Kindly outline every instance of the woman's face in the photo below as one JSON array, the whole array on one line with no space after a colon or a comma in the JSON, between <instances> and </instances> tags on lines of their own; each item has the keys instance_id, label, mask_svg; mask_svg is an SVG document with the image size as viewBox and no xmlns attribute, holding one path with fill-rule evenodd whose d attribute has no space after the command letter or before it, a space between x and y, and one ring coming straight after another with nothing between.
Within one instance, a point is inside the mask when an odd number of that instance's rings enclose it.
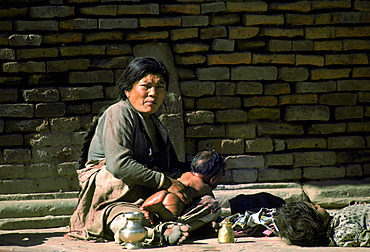
<instances>
[{"instance_id":1,"label":"woman's face","mask_svg":"<svg viewBox=\"0 0 370 252\"><path fill-rule=\"evenodd\" d=\"M148 74L139 81L135 83L130 91L125 91L127 97L134 108L138 111L144 116L152 114L156 112L162 104L166 95L166 85L165 80L161 74Z\"/></svg>"},{"instance_id":2,"label":"woman's face","mask_svg":"<svg viewBox=\"0 0 370 252\"><path fill-rule=\"evenodd\" d=\"M330 220L330 216L328 212L323 208L319 205L318 204L316 205L313 204L308 202L305 202L307 205L315 210L320 218L324 223L326 223Z\"/></svg>"}]
</instances>

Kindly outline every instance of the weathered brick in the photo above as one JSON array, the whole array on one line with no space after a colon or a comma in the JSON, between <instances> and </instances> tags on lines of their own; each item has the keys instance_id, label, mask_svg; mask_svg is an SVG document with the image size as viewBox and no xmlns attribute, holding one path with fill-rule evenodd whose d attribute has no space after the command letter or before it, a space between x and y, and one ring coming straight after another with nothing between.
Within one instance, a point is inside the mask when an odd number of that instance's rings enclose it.
<instances>
[{"instance_id":1,"label":"weathered brick","mask_svg":"<svg viewBox=\"0 0 370 252\"><path fill-rule=\"evenodd\" d=\"M230 51L230 52L234 51L235 45L235 40L223 39L215 39L212 44L211 49L215 51Z\"/></svg>"},{"instance_id":2,"label":"weathered brick","mask_svg":"<svg viewBox=\"0 0 370 252\"><path fill-rule=\"evenodd\" d=\"M295 55L283 54L268 54L270 55L262 54L253 54L252 58L253 58L252 64L294 64L295 62Z\"/></svg>"},{"instance_id":3,"label":"weathered brick","mask_svg":"<svg viewBox=\"0 0 370 252\"><path fill-rule=\"evenodd\" d=\"M264 163L264 159L262 155L239 155L235 156L231 156L225 161L228 168L229 169L233 169L258 168L263 168L265 167Z\"/></svg>"},{"instance_id":4,"label":"weathered brick","mask_svg":"<svg viewBox=\"0 0 370 252\"><path fill-rule=\"evenodd\" d=\"M104 97L104 95L102 91L103 90L102 86L98 85L99 86L85 87L59 87L61 99L63 101L70 101L88 99L100 99Z\"/></svg>"},{"instance_id":5,"label":"weathered brick","mask_svg":"<svg viewBox=\"0 0 370 252\"><path fill-rule=\"evenodd\" d=\"M253 120L269 120L273 121L281 119L280 118L280 109L278 108L253 108L248 110L248 119Z\"/></svg>"},{"instance_id":6,"label":"weathered brick","mask_svg":"<svg viewBox=\"0 0 370 252\"><path fill-rule=\"evenodd\" d=\"M346 173L346 177L358 177L363 176L363 170L361 165L359 164L349 164L351 165L346 165L345 167Z\"/></svg>"},{"instance_id":7,"label":"weathered brick","mask_svg":"<svg viewBox=\"0 0 370 252\"><path fill-rule=\"evenodd\" d=\"M266 44L266 42L262 40L236 40L236 48L240 50L252 50L261 48L265 46Z\"/></svg>"},{"instance_id":8,"label":"weathered brick","mask_svg":"<svg viewBox=\"0 0 370 252\"><path fill-rule=\"evenodd\" d=\"M265 155L265 164L267 167L282 166L289 166L293 165L293 154L291 153L288 153L284 154L269 154Z\"/></svg>"},{"instance_id":9,"label":"weathered brick","mask_svg":"<svg viewBox=\"0 0 370 252\"><path fill-rule=\"evenodd\" d=\"M256 124L246 123L237 124L233 123L234 124L227 124L226 127L226 137L233 139L254 139L256 136Z\"/></svg>"},{"instance_id":10,"label":"weathered brick","mask_svg":"<svg viewBox=\"0 0 370 252\"><path fill-rule=\"evenodd\" d=\"M124 56L120 57L114 57L106 59L100 59L92 60L91 64L90 62L90 67L94 67L104 69L123 69L127 67L129 63L133 60L133 57L131 56ZM107 72L106 77L109 78L110 74L109 75Z\"/></svg>"},{"instance_id":11,"label":"weathered brick","mask_svg":"<svg viewBox=\"0 0 370 252\"><path fill-rule=\"evenodd\" d=\"M370 87L369 82L368 80L341 80L337 81L338 88L337 86L337 91L370 91Z\"/></svg>"},{"instance_id":12,"label":"weathered brick","mask_svg":"<svg viewBox=\"0 0 370 252\"><path fill-rule=\"evenodd\" d=\"M8 85L17 84L21 83L22 79L22 77L6 77L0 76L0 84L4 84Z\"/></svg>"},{"instance_id":13,"label":"weathered brick","mask_svg":"<svg viewBox=\"0 0 370 252\"><path fill-rule=\"evenodd\" d=\"M85 34L84 38L84 42L89 42L105 40L122 40L123 36L123 32L113 31L115 32L99 32L87 34Z\"/></svg>"},{"instance_id":14,"label":"weathered brick","mask_svg":"<svg viewBox=\"0 0 370 252\"><path fill-rule=\"evenodd\" d=\"M289 94L291 90L290 91L290 87L289 83L273 83L275 84L270 84L264 85L264 90L263 94L266 95L274 95Z\"/></svg>"},{"instance_id":15,"label":"weathered brick","mask_svg":"<svg viewBox=\"0 0 370 252\"><path fill-rule=\"evenodd\" d=\"M336 82L334 81L326 81L324 82L297 82L295 87L296 93L325 93L332 92L336 91Z\"/></svg>"},{"instance_id":16,"label":"weathered brick","mask_svg":"<svg viewBox=\"0 0 370 252\"><path fill-rule=\"evenodd\" d=\"M302 37L304 36L304 32L303 28L262 28L259 34L258 33L259 36L276 37L286 37L290 38L297 37Z\"/></svg>"},{"instance_id":17,"label":"weathered brick","mask_svg":"<svg viewBox=\"0 0 370 252\"><path fill-rule=\"evenodd\" d=\"M85 45L83 46L71 46L59 47L61 57L62 56L72 56L91 55L104 55L105 51L105 46L103 45Z\"/></svg>"},{"instance_id":18,"label":"weathered brick","mask_svg":"<svg viewBox=\"0 0 370 252\"><path fill-rule=\"evenodd\" d=\"M248 14L243 16L243 20L242 21L245 26L262 25L283 25L284 23L284 16L283 14L267 15L260 15L252 14Z\"/></svg>"},{"instance_id":19,"label":"weathered brick","mask_svg":"<svg viewBox=\"0 0 370 252\"><path fill-rule=\"evenodd\" d=\"M74 7L70 6L37 6L33 7L29 7L29 13L31 18L49 18L49 19L53 18L66 17L74 15Z\"/></svg>"},{"instance_id":20,"label":"weathered brick","mask_svg":"<svg viewBox=\"0 0 370 252\"><path fill-rule=\"evenodd\" d=\"M292 42L292 51L313 51L314 46L314 42L311 40L295 40L293 41Z\"/></svg>"},{"instance_id":21,"label":"weathered brick","mask_svg":"<svg viewBox=\"0 0 370 252\"><path fill-rule=\"evenodd\" d=\"M97 29L98 27L98 20L89 18L90 19L82 18L76 18L78 19L65 20L61 20L59 23L59 28L64 29L70 30L77 29Z\"/></svg>"},{"instance_id":22,"label":"weathered brick","mask_svg":"<svg viewBox=\"0 0 370 252\"><path fill-rule=\"evenodd\" d=\"M370 117L370 107L369 106L365 106L364 109L364 116L366 117Z\"/></svg>"},{"instance_id":23,"label":"weathered brick","mask_svg":"<svg viewBox=\"0 0 370 252\"><path fill-rule=\"evenodd\" d=\"M184 53L193 52L208 51L209 49L209 45L204 43L200 43L189 42L185 43L178 43L173 46L173 51L176 53Z\"/></svg>"},{"instance_id":24,"label":"weathered brick","mask_svg":"<svg viewBox=\"0 0 370 252\"><path fill-rule=\"evenodd\" d=\"M262 122L257 124L257 128L258 136L265 135L301 135L305 132L302 125L297 125L286 123L280 123L266 122Z\"/></svg>"},{"instance_id":25,"label":"weathered brick","mask_svg":"<svg viewBox=\"0 0 370 252\"><path fill-rule=\"evenodd\" d=\"M22 93L25 102L55 102L59 100L59 93L58 89L48 87L50 88L38 88L23 90Z\"/></svg>"},{"instance_id":26,"label":"weathered brick","mask_svg":"<svg viewBox=\"0 0 370 252\"><path fill-rule=\"evenodd\" d=\"M17 101L18 97L18 90L14 88L3 88L5 89L0 89L0 103L15 103Z\"/></svg>"},{"instance_id":27,"label":"weathered brick","mask_svg":"<svg viewBox=\"0 0 370 252\"><path fill-rule=\"evenodd\" d=\"M31 20L25 21L18 20L16 21L15 22L15 27L16 31L40 30L45 31L57 31L58 29L58 22L54 20L50 20L44 21L41 20L37 21L29 21Z\"/></svg>"},{"instance_id":28,"label":"weathered brick","mask_svg":"<svg viewBox=\"0 0 370 252\"><path fill-rule=\"evenodd\" d=\"M227 123L236 122L246 122L247 120L247 112L238 109L234 109L232 110L226 110L216 111L215 114L215 121L218 122L229 122Z\"/></svg>"},{"instance_id":29,"label":"weathered brick","mask_svg":"<svg viewBox=\"0 0 370 252\"><path fill-rule=\"evenodd\" d=\"M209 23L209 24L214 26L227 25L234 25L239 23L241 19L239 15L235 14L229 14L223 15L219 13L220 14L210 16Z\"/></svg>"},{"instance_id":30,"label":"weathered brick","mask_svg":"<svg viewBox=\"0 0 370 252\"><path fill-rule=\"evenodd\" d=\"M15 51L13 49L5 48L4 49L0 49L0 59L5 60L15 60Z\"/></svg>"},{"instance_id":31,"label":"weathered brick","mask_svg":"<svg viewBox=\"0 0 370 252\"><path fill-rule=\"evenodd\" d=\"M302 173L301 169L298 168L294 169L277 169L269 168L267 169L259 169L258 172L258 181L260 182L275 181L296 181L302 178Z\"/></svg>"},{"instance_id":32,"label":"weathered brick","mask_svg":"<svg viewBox=\"0 0 370 252\"><path fill-rule=\"evenodd\" d=\"M213 112L209 111L198 110L198 111L185 112L185 119L184 121L189 124L202 124L206 123L210 124L214 122L214 116Z\"/></svg>"},{"instance_id":33,"label":"weathered brick","mask_svg":"<svg viewBox=\"0 0 370 252\"><path fill-rule=\"evenodd\" d=\"M127 41L136 40L150 40L161 39L165 39L169 37L169 32L167 31L135 31L137 32L129 33L127 34L126 39Z\"/></svg>"},{"instance_id":34,"label":"weathered brick","mask_svg":"<svg viewBox=\"0 0 370 252\"><path fill-rule=\"evenodd\" d=\"M51 33L43 35L42 40L43 43L50 44L72 43L82 42L83 34L84 33L70 32L61 33L57 32L59 33Z\"/></svg>"},{"instance_id":35,"label":"weathered brick","mask_svg":"<svg viewBox=\"0 0 370 252\"><path fill-rule=\"evenodd\" d=\"M317 94L292 94L290 95L284 95L279 97L279 105L284 105L291 104L289 105L302 104L317 104L318 98Z\"/></svg>"},{"instance_id":36,"label":"weathered brick","mask_svg":"<svg viewBox=\"0 0 370 252\"><path fill-rule=\"evenodd\" d=\"M139 24L138 19L134 18L117 18L113 19L99 19L98 24L99 29L135 29L139 27L138 22Z\"/></svg>"},{"instance_id":37,"label":"weathered brick","mask_svg":"<svg viewBox=\"0 0 370 252\"><path fill-rule=\"evenodd\" d=\"M80 129L81 124L78 118L79 117L65 117L63 118L54 118L50 120L50 129L52 132L56 132L60 131L65 132L70 132L68 133L67 133L69 138L66 137L65 141L66 141L65 145L75 145L82 144L84 135L82 132L73 132ZM76 143L76 137L78 137L78 141ZM52 140L51 143L53 142Z\"/></svg>"},{"instance_id":38,"label":"weathered brick","mask_svg":"<svg viewBox=\"0 0 370 252\"><path fill-rule=\"evenodd\" d=\"M269 41L268 39L268 44L267 46L268 50L273 51L271 52L284 51L291 51L292 49L292 41L288 40L282 40L270 39Z\"/></svg>"},{"instance_id":39,"label":"weathered brick","mask_svg":"<svg viewBox=\"0 0 370 252\"><path fill-rule=\"evenodd\" d=\"M363 53L364 54L339 54L329 55L325 55L325 65L334 65L338 64L343 65L365 64L368 64L368 57L367 55Z\"/></svg>"},{"instance_id":40,"label":"weathered brick","mask_svg":"<svg viewBox=\"0 0 370 252\"><path fill-rule=\"evenodd\" d=\"M336 30L336 37L366 37L370 36L370 26L365 26L361 27L336 27L335 32Z\"/></svg>"},{"instance_id":41,"label":"weathered brick","mask_svg":"<svg viewBox=\"0 0 370 252\"><path fill-rule=\"evenodd\" d=\"M253 1L251 2L226 2L226 11L229 12L266 12L268 8L268 4L266 2L260 1Z\"/></svg>"},{"instance_id":42,"label":"weathered brick","mask_svg":"<svg viewBox=\"0 0 370 252\"><path fill-rule=\"evenodd\" d=\"M159 6L160 5L152 3L154 4L139 4L133 5L119 4L117 10L117 15L159 15Z\"/></svg>"},{"instance_id":43,"label":"weathered brick","mask_svg":"<svg viewBox=\"0 0 370 252\"><path fill-rule=\"evenodd\" d=\"M99 5L95 6L83 7L79 8L79 11L81 14L93 16L95 15L104 16L116 16L117 14L117 5Z\"/></svg>"},{"instance_id":44,"label":"weathered brick","mask_svg":"<svg viewBox=\"0 0 370 252\"><path fill-rule=\"evenodd\" d=\"M353 68L352 73L352 77L356 78L361 77L370 77L370 67L355 67L357 68Z\"/></svg>"},{"instance_id":45,"label":"weathered brick","mask_svg":"<svg viewBox=\"0 0 370 252\"><path fill-rule=\"evenodd\" d=\"M5 132L44 132L49 130L49 124L48 120L38 119L34 119L30 120L8 120L5 122L4 129Z\"/></svg>"},{"instance_id":46,"label":"weathered brick","mask_svg":"<svg viewBox=\"0 0 370 252\"><path fill-rule=\"evenodd\" d=\"M28 80L28 84L35 85L53 85L60 84L62 80L63 81L65 80L65 76L62 76L54 74L30 74Z\"/></svg>"},{"instance_id":47,"label":"weathered brick","mask_svg":"<svg viewBox=\"0 0 370 252\"><path fill-rule=\"evenodd\" d=\"M47 147L33 148L32 151L32 160L34 163L47 162L51 162L56 161L60 162L73 161L78 160L79 156L79 152L80 146L72 147L64 147L60 146L62 147Z\"/></svg>"},{"instance_id":48,"label":"weathered brick","mask_svg":"<svg viewBox=\"0 0 370 252\"><path fill-rule=\"evenodd\" d=\"M336 32L336 31L335 27L327 26L325 27L305 27L305 32L304 32L306 40L307 39L326 39L335 38Z\"/></svg>"},{"instance_id":49,"label":"weathered brick","mask_svg":"<svg viewBox=\"0 0 370 252\"><path fill-rule=\"evenodd\" d=\"M150 27L160 27L177 26L181 26L181 17L161 17L159 18L139 18L139 27L147 28Z\"/></svg>"},{"instance_id":50,"label":"weathered brick","mask_svg":"<svg viewBox=\"0 0 370 252\"><path fill-rule=\"evenodd\" d=\"M257 181L258 177L258 173L257 169L240 169L236 170L231 170L232 174L233 182L236 183L252 183Z\"/></svg>"},{"instance_id":51,"label":"weathered brick","mask_svg":"<svg viewBox=\"0 0 370 252\"><path fill-rule=\"evenodd\" d=\"M70 72L69 75L69 83L113 83L114 79L114 76L112 71L108 70L102 70L100 71L96 71L76 72Z\"/></svg>"},{"instance_id":52,"label":"weathered brick","mask_svg":"<svg viewBox=\"0 0 370 252\"><path fill-rule=\"evenodd\" d=\"M370 175L370 164L364 164L363 167L364 175Z\"/></svg>"},{"instance_id":53,"label":"weathered brick","mask_svg":"<svg viewBox=\"0 0 370 252\"><path fill-rule=\"evenodd\" d=\"M361 11L370 11L370 3L366 0L356 0L354 3L354 9Z\"/></svg>"},{"instance_id":54,"label":"weathered brick","mask_svg":"<svg viewBox=\"0 0 370 252\"><path fill-rule=\"evenodd\" d=\"M200 5L196 4L161 4L160 7L160 12L163 13L179 13L183 14L196 15L200 14Z\"/></svg>"},{"instance_id":55,"label":"weathered brick","mask_svg":"<svg viewBox=\"0 0 370 252\"><path fill-rule=\"evenodd\" d=\"M272 2L269 6L269 10L289 11L303 12L307 12L311 10L311 1L296 1L298 2L288 3L280 3Z\"/></svg>"},{"instance_id":56,"label":"weathered brick","mask_svg":"<svg viewBox=\"0 0 370 252\"><path fill-rule=\"evenodd\" d=\"M60 117L65 115L65 104L61 102L57 102L55 103L40 103L36 104L35 111L35 117Z\"/></svg>"},{"instance_id":57,"label":"weathered brick","mask_svg":"<svg viewBox=\"0 0 370 252\"><path fill-rule=\"evenodd\" d=\"M332 123L330 124L313 124L309 127L308 132L310 134L320 134L327 135L337 133L343 133L346 131L346 127L347 127L345 123Z\"/></svg>"},{"instance_id":58,"label":"weathered brick","mask_svg":"<svg viewBox=\"0 0 370 252\"><path fill-rule=\"evenodd\" d=\"M216 95L235 95L236 85L236 83L230 82L216 82Z\"/></svg>"},{"instance_id":59,"label":"weathered brick","mask_svg":"<svg viewBox=\"0 0 370 252\"><path fill-rule=\"evenodd\" d=\"M317 25L327 25L331 23L331 13L320 13L315 15L315 20L314 24Z\"/></svg>"},{"instance_id":60,"label":"weathered brick","mask_svg":"<svg viewBox=\"0 0 370 252\"><path fill-rule=\"evenodd\" d=\"M342 107L336 107L335 110L335 119L338 120L355 119L359 119L363 118L364 115L363 108L362 106L344 106Z\"/></svg>"},{"instance_id":61,"label":"weathered brick","mask_svg":"<svg viewBox=\"0 0 370 252\"><path fill-rule=\"evenodd\" d=\"M90 103L81 103L77 104L71 104L66 106L66 114L70 115L81 114L87 114L92 112L91 106Z\"/></svg>"},{"instance_id":62,"label":"weathered brick","mask_svg":"<svg viewBox=\"0 0 370 252\"><path fill-rule=\"evenodd\" d=\"M121 55L132 54L132 50L130 45L128 44L109 44L107 45L106 46L106 54L109 55Z\"/></svg>"},{"instance_id":63,"label":"weathered brick","mask_svg":"<svg viewBox=\"0 0 370 252\"><path fill-rule=\"evenodd\" d=\"M363 137L359 136L340 136L336 137L328 137L328 149L340 149L359 148L364 148L365 146L365 141Z\"/></svg>"},{"instance_id":64,"label":"weathered brick","mask_svg":"<svg viewBox=\"0 0 370 252\"><path fill-rule=\"evenodd\" d=\"M370 123L366 122L348 122L347 125L347 132L370 132Z\"/></svg>"},{"instance_id":65,"label":"weathered brick","mask_svg":"<svg viewBox=\"0 0 370 252\"><path fill-rule=\"evenodd\" d=\"M324 66L324 63L325 61L323 56L315 55L303 55L297 54L295 59L295 63L297 66L300 65L309 65Z\"/></svg>"},{"instance_id":66,"label":"weathered brick","mask_svg":"<svg viewBox=\"0 0 370 252\"><path fill-rule=\"evenodd\" d=\"M319 99L319 103L321 104L328 105L356 105L357 101L357 94L355 93L331 93L329 94L324 94L320 95Z\"/></svg>"},{"instance_id":67,"label":"weathered brick","mask_svg":"<svg viewBox=\"0 0 370 252\"><path fill-rule=\"evenodd\" d=\"M102 110L105 110L106 108L114 103L114 101L96 101L92 103L92 113L94 114L98 114L102 112Z\"/></svg>"},{"instance_id":68,"label":"weathered brick","mask_svg":"<svg viewBox=\"0 0 370 252\"><path fill-rule=\"evenodd\" d=\"M231 69L231 79L234 80L252 80L250 81L257 80L276 80L277 78L278 70L276 67L272 66L261 67L255 66L241 66L239 67L235 67Z\"/></svg>"},{"instance_id":69,"label":"weathered brick","mask_svg":"<svg viewBox=\"0 0 370 252\"><path fill-rule=\"evenodd\" d=\"M214 2L212 3L202 3L201 6L201 14L210 13L221 12L225 11L226 7L224 2Z\"/></svg>"},{"instance_id":70,"label":"weathered brick","mask_svg":"<svg viewBox=\"0 0 370 252\"><path fill-rule=\"evenodd\" d=\"M292 139L287 139L285 140L287 149L325 149L327 146L327 142L325 138L296 138Z\"/></svg>"},{"instance_id":71,"label":"weathered brick","mask_svg":"<svg viewBox=\"0 0 370 252\"><path fill-rule=\"evenodd\" d=\"M20 134L6 134L4 135L0 135L0 146L3 147L18 146L22 146L23 144L23 136Z\"/></svg>"},{"instance_id":72,"label":"weathered brick","mask_svg":"<svg viewBox=\"0 0 370 252\"><path fill-rule=\"evenodd\" d=\"M185 137L208 138L217 137L225 137L225 130L223 126L213 125L198 125L200 126L195 126L187 127L185 130Z\"/></svg>"},{"instance_id":73,"label":"weathered brick","mask_svg":"<svg viewBox=\"0 0 370 252\"><path fill-rule=\"evenodd\" d=\"M170 32L171 40L178 40L185 39L194 38L198 37L198 28L186 28L182 29L178 29L172 30Z\"/></svg>"},{"instance_id":74,"label":"weathered brick","mask_svg":"<svg viewBox=\"0 0 370 252\"><path fill-rule=\"evenodd\" d=\"M207 64L209 65L213 65L238 64L250 64L251 62L251 53L247 52L242 53L234 52L236 53L224 54L209 54L207 57Z\"/></svg>"},{"instance_id":75,"label":"weathered brick","mask_svg":"<svg viewBox=\"0 0 370 252\"><path fill-rule=\"evenodd\" d=\"M230 76L229 68L225 67L210 67L206 68L197 68L196 73L196 75L199 80L215 80L219 81L224 80L229 80Z\"/></svg>"},{"instance_id":76,"label":"weathered brick","mask_svg":"<svg viewBox=\"0 0 370 252\"><path fill-rule=\"evenodd\" d=\"M27 15L28 11L28 8L26 7L22 7L18 8L14 7L9 7L11 8L2 8L0 11L0 16L3 18L10 18L21 17Z\"/></svg>"},{"instance_id":77,"label":"weathered brick","mask_svg":"<svg viewBox=\"0 0 370 252\"><path fill-rule=\"evenodd\" d=\"M18 59L22 59L39 58L43 58L58 57L58 49L56 48L37 48L35 49L20 49L16 50L17 58Z\"/></svg>"},{"instance_id":78,"label":"weathered brick","mask_svg":"<svg viewBox=\"0 0 370 252\"><path fill-rule=\"evenodd\" d=\"M199 97L205 95L213 95L215 91L215 83L213 82L206 81L202 82L196 81L186 81L180 83L181 94L185 96L194 97Z\"/></svg>"},{"instance_id":79,"label":"weathered brick","mask_svg":"<svg viewBox=\"0 0 370 252\"><path fill-rule=\"evenodd\" d=\"M199 98L196 102L196 104L197 108L202 109L236 109L241 107L241 99L238 97L228 97L222 96L224 97L213 97Z\"/></svg>"},{"instance_id":80,"label":"weathered brick","mask_svg":"<svg viewBox=\"0 0 370 252\"><path fill-rule=\"evenodd\" d=\"M303 178L310 179L323 179L321 178L330 179L337 179L344 178L345 176L345 168L343 167L305 167L303 170Z\"/></svg>"},{"instance_id":81,"label":"weathered brick","mask_svg":"<svg viewBox=\"0 0 370 252\"><path fill-rule=\"evenodd\" d=\"M23 148L17 148L15 149L4 149L3 152L3 158L5 163L12 163L29 162L31 159L31 153L29 149Z\"/></svg>"},{"instance_id":82,"label":"weathered brick","mask_svg":"<svg viewBox=\"0 0 370 252\"><path fill-rule=\"evenodd\" d=\"M34 105L32 104L16 103L18 104L0 104L0 117L15 117L22 118L20 117L32 118L34 115Z\"/></svg>"},{"instance_id":83,"label":"weathered brick","mask_svg":"<svg viewBox=\"0 0 370 252\"><path fill-rule=\"evenodd\" d=\"M366 13L358 12L334 12L336 13L331 13L332 18L331 19L331 23L334 24L345 24L362 23L366 23Z\"/></svg>"},{"instance_id":84,"label":"weathered brick","mask_svg":"<svg viewBox=\"0 0 370 252\"><path fill-rule=\"evenodd\" d=\"M200 64L205 63L207 59L205 56L198 54L194 54L187 56L183 56L175 55L175 62L180 65L185 65Z\"/></svg>"},{"instance_id":85,"label":"weathered brick","mask_svg":"<svg viewBox=\"0 0 370 252\"><path fill-rule=\"evenodd\" d=\"M21 63L16 62L12 62L4 63L2 67L3 72L14 73L24 72L25 73L38 73L36 72L42 73L46 72L46 67L44 62L38 62L31 61L27 62L19 62Z\"/></svg>"},{"instance_id":86,"label":"weathered brick","mask_svg":"<svg viewBox=\"0 0 370 252\"><path fill-rule=\"evenodd\" d=\"M181 16L182 22L182 27L189 27L207 26L209 22L209 17L204 15L205 16Z\"/></svg>"},{"instance_id":87,"label":"weathered brick","mask_svg":"<svg viewBox=\"0 0 370 252\"><path fill-rule=\"evenodd\" d=\"M314 50L317 51L342 51L342 41L334 40L327 40L325 41L314 41Z\"/></svg>"},{"instance_id":88,"label":"weathered brick","mask_svg":"<svg viewBox=\"0 0 370 252\"><path fill-rule=\"evenodd\" d=\"M227 31L225 26L218 26L216 27L204 28L200 29L200 39L210 39L226 37L227 35Z\"/></svg>"},{"instance_id":89,"label":"weathered brick","mask_svg":"<svg viewBox=\"0 0 370 252\"><path fill-rule=\"evenodd\" d=\"M0 31L9 31L13 30L13 25L12 21L8 20L9 21L0 21ZM0 44L2 44L1 42L0 40Z\"/></svg>"},{"instance_id":90,"label":"weathered brick","mask_svg":"<svg viewBox=\"0 0 370 252\"><path fill-rule=\"evenodd\" d=\"M15 164L13 165L7 164L9 165L0 165L0 179L3 180L8 180L15 179L24 178L25 170L25 165L19 165Z\"/></svg>"},{"instance_id":91,"label":"weathered brick","mask_svg":"<svg viewBox=\"0 0 370 252\"><path fill-rule=\"evenodd\" d=\"M229 33L228 39L246 39L256 37L260 30L260 28L258 27L248 27L232 26L228 26L228 35Z\"/></svg>"},{"instance_id":92,"label":"weathered brick","mask_svg":"<svg viewBox=\"0 0 370 252\"><path fill-rule=\"evenodd\" d=\"M264 152L269 152L273 151L273 143L272 139L268 138L255 138L257 139L246 140L245 143L245 151L246 153L253 152L261 152L266 153Z\"/></svg>"},{"instance_id":93,"label":"weathered brick","mask_svg":"<svg viewBox=\"0 0 370 252\"><path fill-rule=\"evenodd\" d=\"M294 159L294 167L321 166L326 166L335 165L336 161L336 156L335 152L328 151L324 151L318 152L299 152L293 153Z\"/></svg>"},{"instance_id":94,"label":"weathered brick","mask_svg":"<svg viewBox=\"0 0 370 252\"><path fill-rule=\"evenodd\" d=\"M290 82L301 81L307 80L309 76L309 72L307 68L299 67L293 68L285 67L281 67L283 68L279 68L279 70L278 79Z\"/></svg>"},{"instance_id":95,"label":"weathered brick","mask_svg":"<svg viewBox=\"0 0 370 252\"><path fill-rule=\"evenodd\" d=\"M285 115L284 119L287 121L305 121L309 120L320 121L329 121L330 117L330 112L329 107L320 105L313 106L303 105L301 106L288 106L285 111Z\"/></svg>"},{"instance_id":96,"label":"weathered brick","mask_svg":"<svg viewBox=\"0 0 370 252\"><path fill-rule=\"evenodd\" d=\"M212 149L223 155L228 154L226 155L235 154L243 154L244 152L244 144L242 139L232 139L234 140L228 139L217 139L213 140L204 140L199 142L198 148L199 150L206 149Z\"/></svg>"},{"instance_id":97,"label":"weathered brick","mask_svg":"<svg viewBox=\"0 0 370 252\"><path fill-rule=\"evenodd\" d=\"M262 83L258 82L237 82L236 90L236 94L247 95L249 95L262 94L263 90L263 88Z\"/></svg>"},{"instance_id":98,"label":"weathered brick","mask_svg":"<svg viewBox=\"0 0 370 252\"><path fill-rule=\"evenodd\" d=\"M300 14L286 14L285 16L287 25L288 24L298 26L302 26L307 25L305 26L312 25L313 25L315 21L315 15L311 14L311 15L304 14L306 15Z\"/></svg>"},{"instance_id":99,"label":"weathered brick","mask_svg":"<svg viewBox=\"0 0 370 252\"><path fill-rule=\"evenodd\" d=\"M244 98L243 99L243 106L246 107L251 107L258 106L267 107L276 106L278 103L278 98L274 96L254 96L256 97Z\"/></svg>"},{"instance_id":100,"label":"weathered brick","mask_svg":"<svg viewBox=\"0 0 370 252\"><path fill-rule=\"evenodd\" d=\"M177 69L177 73L179 77L180 80L187 80L195 78L195 74L193 70L192 69L178 68Z\"/></svg>"},{"instance_id":101,"label":"weathered brick","mask_svg":"<svg viewBox=\"0 0 370 252\"><path fill-rule=\"evenodd\" d=\"M370 151L366 150L358 151L352 150L345 150L347 151L339 152L337 150L337 162L340 163L360 163L369 162L370 160Z\"/></svg>"},{"instance_id":102,"label":"weathered brick","mask_svg":"<svg viewBox=\"0 0 370 252\"><path fill-rule=\"evenodd\" d=\"M340 69L328 69L322 68L320 69L314 69L310 70L311 81L312 80L332 79L348 78L351 71L352 70L348 68Z\"/></svg>"},{"instance_id":103,"label":"weathered brick","mask_svg":"<svg viewBox=\"0 0 370 252\"><path fill-rule=\"evenodd\" d=\"M319 1L312 1L311 6L311 10L323 9L327 9L346 8L351 8L351 1L349 0L323 0Z\"/></svg>"},{"instance_id":104,"label":"weathered brick","mask_svg":"<svg viewBox=\"0 0 370 252\"><path fill-rule=\"evenodd\" d=\"M47 72L65 72L71 70L83 70L87 69L90 65L90 61L87 59L69 59L69 60L49 61L46 62Z\"/></svg>"}]
</instances>

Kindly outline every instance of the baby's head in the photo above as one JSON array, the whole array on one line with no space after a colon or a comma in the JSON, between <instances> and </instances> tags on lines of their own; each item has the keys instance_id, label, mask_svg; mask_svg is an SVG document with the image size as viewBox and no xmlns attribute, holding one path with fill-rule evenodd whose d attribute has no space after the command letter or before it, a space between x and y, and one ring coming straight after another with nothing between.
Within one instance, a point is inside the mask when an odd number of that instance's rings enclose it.
<instances>
[{"instance_id":1,"label":"baby's head","mask_svg":"<svg viewBox=\"0 0 370 252\"><path fill-rule=\"evenodd\" d=\"M318 205L313 205L312 203L304 202L293 202L283 206L277 210L277 212L274 216L275 223L278 229L280 237L285 238L289 244L294 245L311 247L312 246L327 246L330 242L328 234L329 223L331 218L325 210Z\"/></svg>"},{"instance_id":2,"label":"baby's head","mask_svg":"<svg viewBox=\"0 0 370 252\"><path fill-rule=\"evenodd\" d=\"M219 178L224 175L226 165L224 160L217 152L212 150L207 149L199 152L193 159L191 165L191 172L197 174L202 175L208 179L211 186L215 188L219 182Z\"/></svg>"}]
</instances>

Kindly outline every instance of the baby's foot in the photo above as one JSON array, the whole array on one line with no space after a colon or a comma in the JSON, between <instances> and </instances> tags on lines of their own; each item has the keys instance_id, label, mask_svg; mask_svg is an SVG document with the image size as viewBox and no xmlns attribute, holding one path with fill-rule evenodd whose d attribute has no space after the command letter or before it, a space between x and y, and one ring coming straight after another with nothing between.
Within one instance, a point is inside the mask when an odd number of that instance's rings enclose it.
<instances>
[{"instance_id":1,"label":"baby's foot","mask_svg":"<svg viewBox=\"0 0 370 252\"><path fill-rule=\"evenodd\" d=\"M185 241L189 234L189 226L185 224L178 223L177 225L168 225L165 230L163 234L164 238L168 243L170 245L180 244L184 241Z\"/></svg>"}]
</instances>

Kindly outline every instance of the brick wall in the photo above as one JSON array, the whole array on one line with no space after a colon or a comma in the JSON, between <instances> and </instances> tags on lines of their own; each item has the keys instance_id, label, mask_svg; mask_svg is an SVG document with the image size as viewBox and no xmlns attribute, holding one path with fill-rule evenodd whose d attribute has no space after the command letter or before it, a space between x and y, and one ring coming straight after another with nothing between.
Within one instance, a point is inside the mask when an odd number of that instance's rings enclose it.
<instances>
[{"instance_id":1,"label":"brick wall","mask_svg":"<svg viewBox=\"0 0 370 252\"><path fill-rule=\"evenodd\" d=\"M355 178L370 176L370 69L369 64L370 42L370 1L357 0L317 1L178 0L169 5L160 3L166 1L114 0L0 0L0 194L19 193L73 191L78 189L75 171L80 147L88 124L101 108L115 100L114 83L133 56L133 46L154 41L170 44L172 50L182 93L185 145L188 158L204 147L210 147L229 157L227 174L222 183L274 182Z\"/></svg>"}]
</instances>

